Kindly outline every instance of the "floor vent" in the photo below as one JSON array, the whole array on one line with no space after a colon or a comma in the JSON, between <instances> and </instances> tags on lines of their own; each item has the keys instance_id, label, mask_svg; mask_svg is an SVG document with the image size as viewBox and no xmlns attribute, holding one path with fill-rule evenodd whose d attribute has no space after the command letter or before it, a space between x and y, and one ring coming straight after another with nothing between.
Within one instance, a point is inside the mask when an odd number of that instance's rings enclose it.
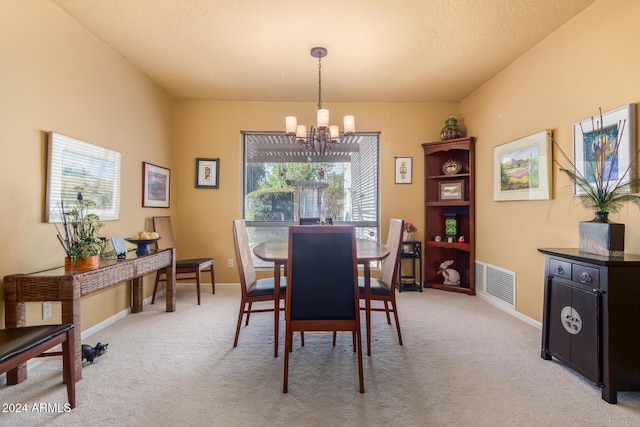
<instances>
[{"instance_id":1,"label":"floor vent","mask_svg":"<svg viewBox=\"0 0 640 427\"><path fill-rule=\"evenodd\" d=\"M475 283L476 291L481 292L489 296L497 299L509 305L510 307L515 308L516 295L516 276L514 272L498 267L478 261L475 261Z\"/></svg>"}]
</instances>

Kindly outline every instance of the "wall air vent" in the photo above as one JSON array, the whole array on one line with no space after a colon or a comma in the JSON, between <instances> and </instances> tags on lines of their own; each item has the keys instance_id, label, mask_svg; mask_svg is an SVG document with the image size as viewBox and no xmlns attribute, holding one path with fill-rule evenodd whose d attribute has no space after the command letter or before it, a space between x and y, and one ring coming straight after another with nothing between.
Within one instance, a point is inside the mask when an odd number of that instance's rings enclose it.
<instances>
[{"instance_id":1,"label":"wall air vent","mask_svg":"<svg viewBox=\"0 0 640 427\"><path fill-rule=\"evenodd\" d=\"M475 261L475 281L476 291L493 299L499 300L501 303L508 304L511 308L515 309L516 293L516 276L515 272L478 261Z\"/></svg>"}]
</instances>

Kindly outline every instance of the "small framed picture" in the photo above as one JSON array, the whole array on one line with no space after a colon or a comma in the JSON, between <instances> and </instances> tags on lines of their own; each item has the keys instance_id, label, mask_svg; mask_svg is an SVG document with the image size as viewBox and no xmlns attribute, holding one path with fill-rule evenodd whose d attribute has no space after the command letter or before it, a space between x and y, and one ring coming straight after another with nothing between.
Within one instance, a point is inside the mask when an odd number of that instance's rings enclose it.
<instances>
[{"instance_id":1,"label":"small framed picture","mask_svg":"<svg viewBox=\"0 0 640 427\"><path fill-rule=\"evenodd\" d=\"M395 184L412 184L412 157L395 157Z\"/></svg>"},{"instance_id":2,"label":"small framed picture","mask_svg":"<svg viewBox=\"0 0 640 427\"><path fill-rule=\"evenodd\" d=\"M162 167L145 162L143 162L143 186L142 207L152 207L169 208L170 202L170 169Z\"/></svg>"},{"instance_id":3,"label":"small framed picture","mask_svg":"<svg viewBox=\"0 0 640 427\"><path fill-rule=\"evenodd\" d=\"M454 200L463 200L464 196L464 180L450 180L445 182L440 182L439 201Z\"/></svg>"},{"instance_id":4,"label":"small framed picture","mask_svg":"<svg viewBox=\"0 0 640 427\"><path fill-rule=\"evenodd\" d=\"M219 189L219 158L196 158L196 182L195 187L198 188Z\"/></svg>"}]
</instances>

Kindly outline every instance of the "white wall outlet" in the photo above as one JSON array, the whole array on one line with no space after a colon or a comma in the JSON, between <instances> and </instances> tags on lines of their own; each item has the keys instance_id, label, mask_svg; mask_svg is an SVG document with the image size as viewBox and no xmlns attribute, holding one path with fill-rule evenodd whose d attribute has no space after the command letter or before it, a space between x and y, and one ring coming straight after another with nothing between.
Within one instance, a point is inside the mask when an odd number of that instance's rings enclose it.
<instances>
[{"instance_id":1,"label":"white wall outlet","mask_svg":"<svg viewBox=\"0 0 640 427\"><path fill-rule=\"evenodd\" d=\"M228 268L233 268L233 259L229 258L228 261Z\"/></svg>"},{"instance_id":2,"label":"white wall outlet","mask_svg":"<svg viewBox=\"0 0 640 427\"><path fill-rule=\"evenodd\" d=\"M42 319L44 320L50 317L51 317L51 303L49 302L44 302L42 305Z\"/></svg>"}]
</instances>

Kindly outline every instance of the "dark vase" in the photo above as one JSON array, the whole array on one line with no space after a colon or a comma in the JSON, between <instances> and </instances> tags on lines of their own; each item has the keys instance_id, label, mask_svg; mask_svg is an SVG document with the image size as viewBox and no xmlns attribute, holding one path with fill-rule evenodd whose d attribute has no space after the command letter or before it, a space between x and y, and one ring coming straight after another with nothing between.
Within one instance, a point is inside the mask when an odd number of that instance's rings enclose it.
<instances>
[{"instance_id":1,"label":"dark vase","mask_svg":"<svg viewBox=\"0 0 640 427\"><path fill-rule=\"evenodd\" d=\"M620 257L624 256L625 225L608 221L608 212L595 212L594 218L590 221L584 221L579 223L579 251L605 256L614 257Z\"/></svg>"},{"instance_id":2,"label":"dark vase","mask_svg":"<svg viewBox=\"0 0 640 427\"><path fill-rule=\"evenodd\" d=\"M446 140L458 138L462 136L462 133L457 123L457 120L451 115L446 121L444 127L441 132L441 139Z\"/></svg>"},{"instance_id":3,"label":"dark vase","mask_svg":"<svg viewBox=\"0 0 640 427\"><path fill-rule=\"evenodd\" d=\"M597 211L594 213L595 215L591 222L602 223L609 223L608 216L609 212L605 212Z\"/></svg>"}]
</instances>

